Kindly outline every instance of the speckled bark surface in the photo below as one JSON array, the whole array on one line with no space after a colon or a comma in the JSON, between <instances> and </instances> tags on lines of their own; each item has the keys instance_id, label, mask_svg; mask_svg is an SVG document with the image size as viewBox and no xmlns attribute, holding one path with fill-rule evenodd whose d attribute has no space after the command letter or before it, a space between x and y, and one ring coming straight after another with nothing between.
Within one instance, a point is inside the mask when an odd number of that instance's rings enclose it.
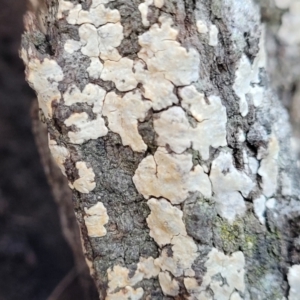
<instances>
[{"instance_id":1,"label":"speckled bark surface","mask_svg":"<svg viewBox=\"0 0 300 300\"><path fill-rule=\"evenodd\" d=\"M84 1L75 14L77 1L59 1L66 6L57 14L59 4L48 1L46 37L38 28L32 15L27 16L27 32L23 37L22 57L26 64L28 80L37 91L51 140L56 143L60 166L65 173L73 190L73 200L76 216L80 226L87 258L100 295L100 299L285 299L294 300L300 256L298 241L300 207L299 202L298 175L290 145L290 131L287 114L270 88L265 68L259 9L251 0L243 2L214 0L210 1L126 1L109 1ZM118 11L124 34L119 43L111 42L103 51L88 46L82 30L87 30L86 23L97 23L99 19L91 21L92 15L82 16L82 11L96 9L103 5L105 22L96 27L104 30L109 14ZM96 237L89 236L85 219L87 210L100 202L105 206L109 222L101 220L106 230ZM89 100L92 93L84 95L84 89L91 83L101 88L106 97ZM80 89L82 97L67 106L68 89L74 85ZM84 142L72 143L70 132L84 131L89 126ZM103 66L98 75L89 71L91 60L99 57ZM160 59L159 51L170 51L170 55ZM128 100L128 111L117 104ZM110 15L111 24L118 24L118 17ZM71 117L78 118L72 127L67 121ZM82 127L84 114L87 118L88 125ZM89 124L99 119L99 128ZM157 85L148 86L162 75ZM163 83L164 94L156 87ZM160 28L166 36L159 40ZM51 70L50 75L40 70L44 68ZM52 72L56 72L56 78L51 78ZM45 93L42 84L49 88ZM78 167L83 161L85 168Z\"/></svg>"}]
</instances>

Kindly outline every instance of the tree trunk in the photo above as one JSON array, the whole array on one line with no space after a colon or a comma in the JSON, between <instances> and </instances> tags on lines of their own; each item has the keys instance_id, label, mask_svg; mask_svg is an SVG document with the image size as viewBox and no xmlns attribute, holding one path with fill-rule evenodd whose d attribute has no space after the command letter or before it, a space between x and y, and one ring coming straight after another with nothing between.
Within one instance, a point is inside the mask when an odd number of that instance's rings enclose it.
<instances>
[{"instance_id":1,"label":"tree trunk","mask_svg":"<svg viewBox=\"0 0 300 300\"><path fill-rule=\"evenodd\" d=\"M26 31L23 37L21 55L26 65L27 80L37 93L41 113L48 127L50 150L73 191L73 202L76 216L80 227L85 254L101 299L213 299L217 300L260 299L296 300L300 291L300 213L298 180L299 176L291 148L288 116L268 83L264 42L265 33L260 24L259 6L251 0L197 0L134 0L48 1L37 18L31 12L25 17Z\"/></svg>"}]
</instances>

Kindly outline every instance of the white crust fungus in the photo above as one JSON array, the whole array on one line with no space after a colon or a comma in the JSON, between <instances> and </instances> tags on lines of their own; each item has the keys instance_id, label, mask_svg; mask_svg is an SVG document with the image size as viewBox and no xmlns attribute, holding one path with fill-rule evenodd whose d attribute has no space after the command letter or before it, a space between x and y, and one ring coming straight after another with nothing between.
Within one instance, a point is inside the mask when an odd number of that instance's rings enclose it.
<instances>
[{"instance_id":1,"label":"white crust fungus","mask_svg":"<svg viewBox=\"0 0 300 300\"><path fill-rule=\"evenodd\" d=\"M90 23L98 27L107 23L115 23L119 22L121 18L119 11L115 9L113 10L106 8L103 4L99 4L99 1L94 0L89 10L84 10L81 4L78 4L73 8L69 10L69 14L67 18L68 23L73 25L78 24L78 25ZM111 1L106 1L107 3Z\"/></svg>"},{"instance_id":2,"label":"white crust fungus","mask_svg":"<svg viewBox=\"0 0 300 300\"><path fill-rule=\"evenodd\" d=\"M135 72L135 76L138 81L143 84L143 96L146 98L151 100L153 110L161 110L173 104L177 104L179 101L177 97L174 92L174 85L170 81L166 80L163 74L159 73L152 73L147 70L146 69L145 63L139 60L135 63L134 68Z\"/></svg>"},{"instance_id":3,"label":"white crust fungus","mask_svg":"<svg viewBox=\"0 0 300 300\"><path fill-rule=\"evenodd\" d=\"M163 197L169 200L174 204L182 203L187 197L190 192L201 192L206 198L211 198L211 184L208 177L204 172L200 164L193 168L192 158L192 154L169 154L165 148L158 148L154 156L147 156L139 165L134 175L133 180L138 191L148 200L151 196L159 197Z\"/></svg>"},{"instance_id":4,"label":"white crust fungus","mask_svg":"<svg viewBox=\"0 0 300 300\"><path fill-rule=\"evenodd\" d=\"M186 236L187 234L182 218L184 213L179 209L173 206L167 201L165 199L159 200L152 198L147 203L152 213L148 216L147 221L148 226L150 229L150 236L155 240L157 244L161 247L165 245L170 244L174 236L181 235Z\"/></svg>"},{"instance_id":5,"label":"white crust fungus","mask_svg":"<svg viewBox=\"0 0 300 300\"><path fill-rule=\"evenodd\" d=\"M101 237L105 236L107 232L105 227L103 226L108 223L109 218L107 214L107 211L103 204L104 203L99 202L93 206L89 208L84 208L86 215L84 218L88 233L88 236L93 237Z\"/></svg>"},{"instance_id":6,"label":"white crust fungus","mask_svg":"<svg viewBox=\"0 0 300 300\"><path fill-rule=\"evenodd\" d=\"M87 73L88 72L90 78L95 79L100 79L102 70L103 70L103 65L99 59L100 58L91 57L91 61L90 65L87 69Z\"/></svg>"},{"instance_id":7,"label":"white crust fungus","mask_svg":"<svg viewBox=\"0 0 300 300\"><path fill-rule=\"evenodd\" d=\"M133 61L125 57L126 58L122 58L118 61L113 61L109 60L105 61L103 70L102 71L101 75L101 79L105 80L109 80L114 82L118 90L123 92L133 90L131 89L137 88L136 87L138 83L133 72Z\"/></svg>"},{"instance_id":8,"label":"white crust fungus","mask_svg":"<svg viewBox=\"0 0 300 300\"><path fill-rule=\"evenodd\" d=\"M212 25L210 26L209 35L209 45L212 46L217 46L218 44L218 35L219 31L217 27L218 26Z\"/></svg>"},{"instance_id":9,"label":"white crust fungus","mask_svg":"<svg viewBox=\"0 0 300 300\"><path fill-rule=\"evenodd\" d=\"M159 275L159 282L161 286L162 290L165 295L173 296L177 296L179 292L179 285L175 278L172 279L169 273L167 272L160 272Z\"/></svg>"},{"instance_id":10,"label":"white crust fungus","mask_svg":"<svg viewBox=\"0 0 300 300\"><path fill-rule=\"evenodd\" d=\"M76 127L75 131L69 131L68 134L71 143L78 144L82 144L87 141L91 139L97 139L100 137L104 136L109 132L105 125L103 118L98 115L95 120L89 120L89 115L85 112L80 113L73 113L69 118L64 121L64 123L67 127L74 126Z\"/></svg>"},{"instance_id":11,"label":"white crust fungus","mask_svg":"<svg viewBox=\"0 0 300 300\"><path fill-rule=\"evenodd\" d=\"M166 79L179 86L191 84L193 81L197 81L199 78L199 69L200 59L199 54L195 49L191 48L188 51L179 44L176 40L178 34L178 30L176 30L171 27L172 23L172 19L162 16L159 19L161 27L157 24L152 25L149 30L140 36L139 37L139 43L142 48L138 55L142 60L146 62L148 69L151 73L162 73Z\"/></svg>"},{"instance_id":12,"label":"white crust fungus","mask_svg":"<svg viewBox=\"0 0 300 300\"><path fill-rule=\"evenodd\" d=\"M260 167L258 171L258 173L262 178L262 186L263 192L266 197L270 197L275 193L277 188L278 168L279 143L274 134L270 138L268 148L268 153L266 157L262 159Z\"/></svg>"},{"instance_id":13,"label":"white crust fungus","mask_svg":"<svg viewBox=\"0 0 300 300\"><path fill-rule=\"evenodd\" d=\"M95 175L92 168L88 168L85 162L76 162L76 167L78 170L79 175L79 179L76 179L73 184L74 188L78 191L82 193L88 193L92 191L96 186L95 180Z\"/></svg>"},{"instance_id":14,"label":"white crust fungus","mask_svg":"<svg viewBox=\"0 0 300 300\"><path fill-rule=\"evenodd\" d=\"M93 108L93 112L99 114L101 114L104 100L106 94L105 90L100 87L97 85L89 83L85 87L82 92L80 91L78 87L74 85L70 85L66 92L64 93L63 97L65 105L71 106L72 105L76 103L86 103L92 106Z\"/></svg>"},{"instance_id":15,"label":"white crust fungus","mask_svg":"<svg viewBox=\"0 0 300 300\"><path fill-rule=\"evenodd\" d=\"M281 26L278 33L279 38L286 44L291 45L295 45L300 44L300 34L299 30L300 26L300 20L299 16L300 12L300 2L298 1L292 1L290 5L289 12L287 12L283 15L282 20Z\"/></svg>"},{"instance_id":16,"label":"white crust fungus","mask_svg":"<svg viewBox=\"0 0 300 300\"><path fill-rule=\"evenodd\" d=\"M123 27L119 22L115 24L110 23L104 25L97 29L94 25L90 24L84 24L80 26L79 30L79 34L81 41L82 46L81 50L83 54L92 57L96 57L100 56L101 59L106 60L112 60L117 61L121 59L120 55L116 48L120 45L123 38Z\"/></svg>"},{"instance_id":17,"label":"white crust fungus","mask_svg":"<svg viewBox=\"0 0 300 300\"><path fill-rule=\"evenodd\" d=\"M122 98L113 92L108 93L105 99L103 110L103 115L107 117L109 123L109 127L113 132L118 133L121 137L123 145L132 147L133 151L142 152L146 150L147 146L144 142L138 131L138 121L144 121L148 111L151 107L150 101L143 101L143 100L139 92L129 92Z\"/></svg>"},{"instance_id":18,"label":"white crust fungus","mask_svg":"<svg viewBox=\"0 0 300 300\"><path fill-rule=\"evenodd\" d=\"M198 20L196 23L197 29L200 34L204 34L208 33L208 28L206 22L201 20Z\"/></svg>"},{"instance_id":19,"label":"white crust fungus","mask_svg":"<svg viewBox=\"0 0 300 300\"><path fill-rule=\"evenodd\" d=\"M153 277L157 277L160 271L160 270L154 263L154 257L145 258L141 257L140 261L137 265L137 269L135 273L131 278L129 275L129 270L128 268L117 265L112 268L109 268L107 272L109 281L108 286L108 299L141 299L139 298L112 298L118 296L123 295L118 293L113 293L118 289L126 289L135 285L143 280L143 278L149 279ZM135 292L139 295L143 296L143 289L137 289ZM127 297L126 293L124 293L124 297Z\"/></svg>"},{"instance_id":20,"label":"white crust fungus","mask_svg":"<svg viewBox=\"0 0 300 300\"><path fill-rule=\"evenodd\" d=\"M216 207L218 212L222 217L227 219L231 223L235 220L236 216L243 216L246 210L246 206L244 200L242 196L247 197L255 185L255 184L246 174L242 172L237 170L233 165L232 157L231 153L221 152L217 158L213 161L210 176L217 205ZM242 195L239 193L241 191Z\"/></svg>"},{"instance_id":21,"label":"white crust fungus","mask_svg":"<svg viewBox=\"0 0 300 300\"><path fill-rule=\"evenodd\" d=\"M223 300L228 300L230 296L235 290L239 291L243 293L245 291L244 274L245 260L244 255L241 251L235 252L229 256L228 256L214 248L209 253L207 262L205 264L206 269L207 267L207 272L204 277L202 282L201 289L205 290L206 288L210 287L214 295L214 299ZM222 280L217 279L214 275L220 274L227 284L224 284Z\"/></svg>"},{"instance_id":22,"label":"white crust fungus","mask_svg":"<svg viewBox=\"0 0 300 300\"><path fill-rule=\"evenodd\" d=\"M182 101L182 105L198 122L195 128L191 126L185 113L181 107L172 107L156 116L154 120L154 128L158 136L157 140L158 146L164 146L168 145L174 152L181 153L191 147L195 150L199 151L203 159L205 160L209 158L209 147L211 146L216 148L227 145L226 136L226 127L227 119L225 107L221 104L221 100L217 97L213 96L209 97L210 104L205 103L204 95L197 92L194 87L187 87L181 90L180 94L183 99Z\"/></svg>"},{"instance_id":23,"label":"white crust fungus","mask_svg":"<svg viewBox=\"0 0 300 300\"><path fill-rule=\"evenodd\" d=\"M106 298L106 300L140 300L143 296L144 292L142 288L140 288L136 289L136 290L129 286L126 286L118 292L113 294L108 294Z\"/></svg>"},{"instance_id":24,"label":"white crust fungus","mask_svg":"<svg viewBox=\"0 0 300 300\"><path fill-rule=\"evenodd\" d=\"M165 199L157 200L153 198L148 201L148 205L151 210L151 213L147 219L148 226L150 229L150 235L160 247L171 244L173 253L170 258L166 249L163 249L160 257L155 260L155 265L159 266L164 271L170 271L175 276L179 276L183 275L190 276L194 276L194 272L191 267L194 261L197 257L197 246L193 240L193 239L188 236L182 219L183 213L181 210L173 206L167 201Z\"/></svg>"},{"instance_id":25,"label":"white crust fungus","mask_svg":"<svg viewBox=\"0 0 300 300\"><path fill-rule=\"evenodd\" d=\"M289 268L288 277L288 282L290 287L289 296L288 300L297 300L299 299L300 291L300 265L293 265L293 266Z\"/></svg>"},{"instance_id":26,"label":"white crust fungus","mask_svg":"<svg viewBox=\"0 0 300 300\"><path fill-rule=\"evenodd\" d=\"M57 145L57 142L49 138L49 148L53 158L56 163L60 169L64 176L66 176L64 164L67 158L69 158L70 154L67 148Z\"/></svg>"},{"instance_id":27,"label":"white crust fungus","mask_svg":"<svg viewBox=\"0 0 300 300\"><path fill-rule=\"evenodd\" d=\"M150 26L150 22L149 22L147 17L148 15L148 7L153 4L153 0L146 0L145 2L140 4L138 7L138 8L140 12L141 13L143 26L148 27Z\"/></svg>"},{"instance_id":28,"label":"white crust fungus","mask_svg":"<svg viewBox=\"0 0 300 300\"><path fill-rule=\"evenodd\" d=\"M70 39L66 41L64 45L64 50L70 54L72 54L80 49L82 45L80 41L77 41L75 40Z\"/></svg>"},{"instance_id":29,"label":"white crust fungus","mask_svg":"<svg viewBox=\"0 0 300 300\"><path fill-rule=\"evenodd\" d=\"M259 220L261 224L265 225L265 216L264 216L266 208L266 200L265 196L261 195L260 197L254 200L253 201L254 208L254 212L257 217Z\"/></svg>"},{"instance_id":30,"label":"white crust fungus","mask_svg":"<svg viewBox=\"0 0 300 300\"><path fill-rule=\"evenodd\" d=\"M63 12L69 11L69 10L73 9L74 5L73 3L69 1L59 0L59 4L57 14L57 19L62 19L63 17Z\"/></svg>"},{"instance_id":31,"label":"white crust fungus","mask_svg":"<svg viewBox=\"0 0 300 300\"><path fill-rule=\"evenodd\" d=\"M36 91L39 104L39 106L42 110L46 118L52 117L52 105L53 101L60 101L61 97L61 93L58 89L58 84L63 78L63 72L61 68L56 61L45 58L43 62L37 59L33 59L28 62L27 73L27 77L28 81L35 91Z\"/></svg>"}]
</instances>

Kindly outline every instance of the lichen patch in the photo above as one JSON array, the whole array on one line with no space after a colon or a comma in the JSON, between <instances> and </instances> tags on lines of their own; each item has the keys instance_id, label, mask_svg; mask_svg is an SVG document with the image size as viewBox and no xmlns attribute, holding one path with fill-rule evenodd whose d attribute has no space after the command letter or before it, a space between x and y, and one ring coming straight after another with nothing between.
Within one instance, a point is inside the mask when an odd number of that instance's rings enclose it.
<instances>
[{"instance_id":1,"label":"lichen patch","mask_svg":"<svg viewBox=\"0 0 300 300\"><path fill-rule=\"evenodd\" d=\"M84 162L77 162L76 165L77 171L78 169L79 178L74 181L73 185L76 190L82 193L86 194L90 192L95 189L96 185L95 180L95 175L92 168L87 167L86 163Z\"/></svg>"},{"instance_id":2,"label":"lichen patch","mask_svg":"<svg viewBox=\"0 0 300 300\"><path fill-rule=\"evenodd\" d=\"M138 121L144 121L148 111L151 107L150 101L144 101L142 98L140 93L136 91L137 92L129 92L122 98L113 92L107 94L104 105L103 110L103 115L107 117L109 123L109 127L113 132L118 133L121 137L123 145L132 147L133 151L142 152L146 150L147 146L144 142L138 131Z\"/></svg>"},{"instance_id":3,"label":"lichen patch","mask_svg":"<svg viewBox=\"0 0 300 300\"><path fill-rule=\"evenodd\" d=\"M148 200L151 196L166 198L174 204L182 203L187 197L190 192L201 192L205 197L210 198L212 193L211 188L211 184L208 177L204 172L200 164L193 168L192 158L192 154L169 154L165 148L158 148L154 156L147 156L139 165L133 178L133 180L138 191Z\"/></svg>"},{"instance_id":4,"label":"lichen patch","mask_svg":"<svg viewBox=\"0 0 300 300\"><path fill-rule=\"evenodd\" d=\"M208 28L206 22L201 20L199 20L196 22L197 30L200 34L204 34L208 33Z\"/></svg>"},{"instance_id":5,"label":"lichen patch","mask_svg":"<svg viewBox=\"0 0 300 300\"><path fill-rule=\"evenodd\" d=\"M87 71L89 75L90 78L95 79L100 79L102 70L103 70L103 65L99 59L100 58L92 57L91 56L91 61L90 65L87 69Z\"/></svg>"},{"instance_id":6,"label":"lichen patch","mask_svg":"<svg viewBox=\"0 0 300 300\"><path fill-rule=\"evenodd\" d=\"M101 237L105 236L107 232L105 227L103 226L108 223L109 217L108 217L106 208L104 207L103 203L99 202L93 206L89 208L84 208L86 216L84 218L85 224L87 228L89 238L90 237Z\"/></svg>"}]
</instances>

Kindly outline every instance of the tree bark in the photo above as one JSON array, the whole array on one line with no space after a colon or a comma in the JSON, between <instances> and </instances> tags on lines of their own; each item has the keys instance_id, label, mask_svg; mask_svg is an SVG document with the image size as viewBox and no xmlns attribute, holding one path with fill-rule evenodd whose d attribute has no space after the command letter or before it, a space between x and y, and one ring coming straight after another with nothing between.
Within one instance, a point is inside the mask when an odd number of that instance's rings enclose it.
<instances>
[{"instance_id":1,"label":"tree bark","mask_svg":"<svg viewBox=\"0 0 300 300\"><path fill-rule=\"evenodd\" d=\"M297 299L300 285L300 256L299 227L300 213L298 179L299 175L290 143L291 135L287 114L268 82L264 41L265 34L260 22L259 6L252 1L218 0L205 1L179 0L135 0L49 1L37 18L31 12L25 17L26 31L23 37L21 55L25 63L27 80L37 93L41 112L48 127L50 149L63 174L67 177L72 190L75 214L80 227L85 254L101 299L213 299L217 300L258 299Z\"/></svg>"}]
</instances>

